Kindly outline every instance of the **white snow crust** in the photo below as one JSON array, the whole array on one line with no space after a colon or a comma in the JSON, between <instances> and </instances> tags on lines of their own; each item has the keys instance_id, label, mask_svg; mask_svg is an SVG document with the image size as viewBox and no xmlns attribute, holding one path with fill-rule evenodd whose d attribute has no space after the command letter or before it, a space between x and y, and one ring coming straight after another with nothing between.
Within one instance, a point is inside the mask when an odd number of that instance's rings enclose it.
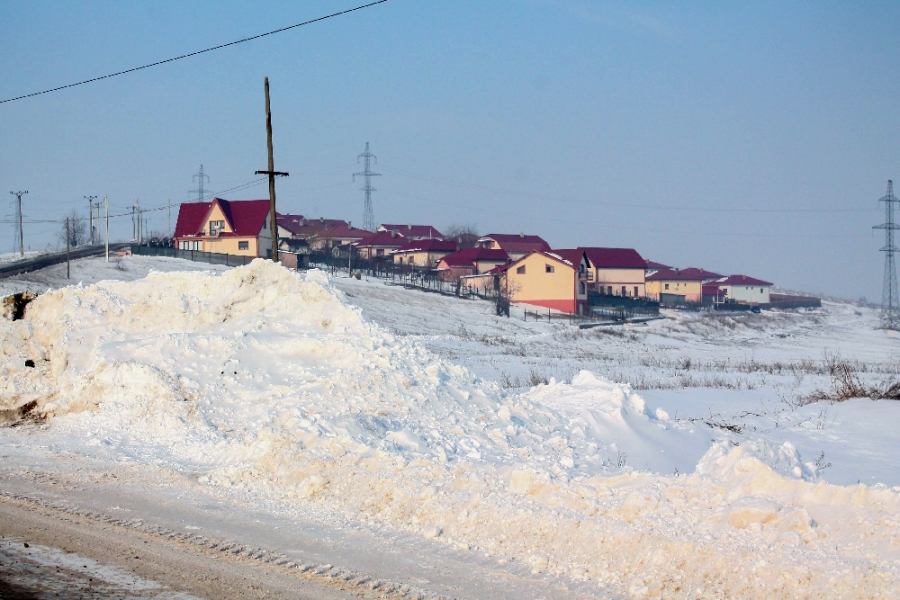
<instances>
[{"instance_id":1,"label":"white snow crust","mask_svg":"<svg viewBox=\"0 0 900 600\"><path fill-rule=\"evenodd\" d=\"M554 380L521 393L510 392L431 352L413 338L396 335L364 318L319 270L299 274L262 260L221 273L153 273L135 282L104 282L49 291L30 303L24 321L0 320L0 409L36 402L49 424L32 438L76 454L115 460L120 457L196 475L202 484L319 508L356 524L407 531L459 549L528 564L533 571L607 586L633 597L895 597L900 585L900 488L834 485L819 481L816 465L804 461L792 443L749 442L736 446L678 424L664 407L653 409L629 387L581 370L568 384ZM692 473L668 476L680 453L702 457ZM4 430L9 439L24 435L18 428ZM638 473L628 464L648 465Z\"/></svg>"}]
</instances>

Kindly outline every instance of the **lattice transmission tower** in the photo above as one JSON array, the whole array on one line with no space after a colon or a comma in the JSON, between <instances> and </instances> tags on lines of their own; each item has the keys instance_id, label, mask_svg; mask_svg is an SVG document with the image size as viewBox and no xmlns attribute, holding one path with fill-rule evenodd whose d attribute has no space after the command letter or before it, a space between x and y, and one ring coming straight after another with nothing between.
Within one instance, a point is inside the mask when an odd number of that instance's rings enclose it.
<instances>
[{"instance_id":1,"label":"lattice transmission tower","mask_svg":"<svg viewBox=\"0 0 900 600\"><path fill-rule=\"evenodd\" d=\"M900 331L900 296L898 296L898 287L894 255L899 250L894 244L894 231L900 228L894 221L894 205L900 201L893 193L893 185L891 180L888 180L886 195L878 200L885 203L885 223L872 228L885 230L885 246L879 250L885 253L885 264L883 290L881 318L882 328Z\"/></svg>"},{"instance_id":2,"label":"lattice transmission tower","mask_svg":"<svg viewBox=\"0 0 900 600\"><path fill-rule=\"evenodd\" d=\"M199 173L194 175L191 179L197 178L199 181L198 190L191 190L187 193L194 193L198 194L198 202L202 202L205 196L204 179L208 182L209 180L209 176L204 174L204 168L202 164L200 166Z\"/></svg>"},{"instance_id":3,"label":"lattice transmission tower","mask_svg":"<svg viewBox=\"0 0 900 600\"><path fill-rule=\"evenodd\" d=\"M369 142L366 141L365 152L359 155L357 159L358 163L363 159L364 171L353 174L353 180L355 181L356 176L363 176L365 185L361 190L365 192L364 210L363 219L363 229L370 231L375 231L375 222L371 198L372 192L377 191L371 184L371 178L380 175L371 171L370 166L372 160L377 164L377 157L369 152Z\"/></svg>"}]
</instances>

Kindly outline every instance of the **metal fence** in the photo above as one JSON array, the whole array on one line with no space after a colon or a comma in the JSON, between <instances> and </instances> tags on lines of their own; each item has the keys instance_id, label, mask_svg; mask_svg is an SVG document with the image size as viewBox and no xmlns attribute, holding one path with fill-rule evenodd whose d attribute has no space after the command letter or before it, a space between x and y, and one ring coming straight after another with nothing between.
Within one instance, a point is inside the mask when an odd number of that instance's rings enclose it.
<instances>
[{"instance_id":1,"label":"metal fence","mask_svg":"<svg viewBox=\"0 0 900 600\"><path fill-rule=\"evenodd\" d=\"M248 264L258 257L205 252L192 250L185 250L168 247L156 246L145 246L133 245L131 249L133 254L147 256L157 256L186 259L191 261L230 266L238 266Z\"/></svg>"}]
</instances>

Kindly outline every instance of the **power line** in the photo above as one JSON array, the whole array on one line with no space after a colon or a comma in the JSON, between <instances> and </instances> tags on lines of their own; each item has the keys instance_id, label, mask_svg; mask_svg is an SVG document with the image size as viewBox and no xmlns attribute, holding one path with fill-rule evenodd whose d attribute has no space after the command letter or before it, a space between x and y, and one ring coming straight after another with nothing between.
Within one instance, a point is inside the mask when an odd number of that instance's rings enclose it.
<instances>
[{"instance_id":1,"label":"power line","mask_svg":"<svg viewBox=\"0 0 900 600\"><path fill-rule=\"evenodd\" d=\"M42 91L32 93L0 101L0 104L14 101L78 86L156 66L172 62L257 39L315 23L350 13L383 3L388 0L378 0L370 3L310 20L300 23L261 34L175 57L106 75Z\"/></svg>"},{"instance_id":2,"label":"power line","mask_svg":"<svg viewBox=\"0 0 900 600\"><path fill-rule=\"evenodd\" d=\"M476 184L464 183L446 179L414 174L382 167L386 171L403 176L470 189L514 196L526 197L535 199L586 205L661 210L709 212L744 213L839 213L870 212L871 209L850 208L846 209L775 209L753 208L699 207L606 202L598 200L586 200L511 190Z\"/></svg>"}]
</instances>

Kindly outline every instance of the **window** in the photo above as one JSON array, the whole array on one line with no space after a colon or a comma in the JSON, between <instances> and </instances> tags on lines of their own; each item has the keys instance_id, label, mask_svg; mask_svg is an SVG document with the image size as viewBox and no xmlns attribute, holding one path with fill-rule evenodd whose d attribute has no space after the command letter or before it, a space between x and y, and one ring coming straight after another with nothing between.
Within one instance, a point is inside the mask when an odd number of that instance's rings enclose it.
<instances>
[{"instance_id":1,"label":"window","mask_svg":"<svg viewBox=\"0 0 900 600\"><path fill-rule=\"evenodd\" d=\"M760 288L760 293L764 293L764 289L762 288Z\"/></svg>"},{"instance_id":2,"label":"window","mask_svg":"<svg viewBox=\"0 0 900 600\"><path fill-rule=\"evenodd\" d=\"M384 249L377 249L376 252L376 256L380 256L378 257L384 256Z\"/></svg>"},{"instance_id":3,"label":"window","mask_svg":"<svg viewBox=\"0 0 900 600\"><path fill-rule=\"evenodd\" d=\"M669 286L670 287L668 283L664 284L664 290L669 290Z\"/></svg>"},{"instance_id":4,"label":"window","mask_svg":"<svg viewBox=\"0 0 900 600\"><path fill-rule=\"evenodd\" d=\"M581 281L579 283L579 294L585 294L585 282Z\"/></svg>"},{"instance_id":5,"label":"window","mask_svg":"<svg viewBox=\"0 0 900 600\"><path fill-rule=\"evenodd\" d=\"M626 286L623 285L621 289L621 295L624 296L622 297L627 296Z\"/></svg>"},{"instance_id":6,"label":"window","mask_svg":"<svg viewBox=\"0 0 900 600\"><path fill-rule=\"evenodd\" d=\"M548 273L553 273L555 272L555 268L554 266L549 264L545 264L545 272Z\"/></svg>"},{"instance_id":7,"label":"window","mask_svg":"<svg viewBox=\"0 0 900 600\"><path fill-rule=\"evenodd\" d=\"M587 275L587 280L589 281L593 281L594 277L593 272L593 270L588 270Z\"/></svg>"},{"instance_id":8,"label":"window","mask_svg":"<svg viewBox=\"0 0 900 600\"><path fill-rule=\"evenodd\" d=\"M526 269L525 265L521 265L523 266L519 266L516 271L517 274L524 275L526 271Z\"/></svg>"},{"instance_id":9,"label":"window","mask_svg":"<svg viewBox=\"0 0 900 600\"><path fill-rule=\"evenodd\" d=\"M408 262L408 264L413 265L415 264L415 258L414 256L410 256Z\"/></svg>"},{"instance_id":10,"label":"window","mask_svg":"<svg viewBox=\"0 0 900 600\"><path fill-rule=\"evenodd\" d=\"M239 241L238 244L238 249L241 250L249 250L249 241Z\"/></svg>"},{"instance_id":11,"label":"window","mask_svg":"<svg viewBox=\"0 0 900 600\"><path fill-rule=\"evenodd\" d=\"M639 288L638 286L634 286L634 297L638 297L639 295Z\"/></svg>"},{"instance_id":12,"label":"window","mask_svg":"<svg viewBox=\"0 0 900 600\"><path fill-rule=\"evenodd\" d=\"M612 286L607 286L607 295L612 295L613 293Z\"/></svg>"}]
</instances>

